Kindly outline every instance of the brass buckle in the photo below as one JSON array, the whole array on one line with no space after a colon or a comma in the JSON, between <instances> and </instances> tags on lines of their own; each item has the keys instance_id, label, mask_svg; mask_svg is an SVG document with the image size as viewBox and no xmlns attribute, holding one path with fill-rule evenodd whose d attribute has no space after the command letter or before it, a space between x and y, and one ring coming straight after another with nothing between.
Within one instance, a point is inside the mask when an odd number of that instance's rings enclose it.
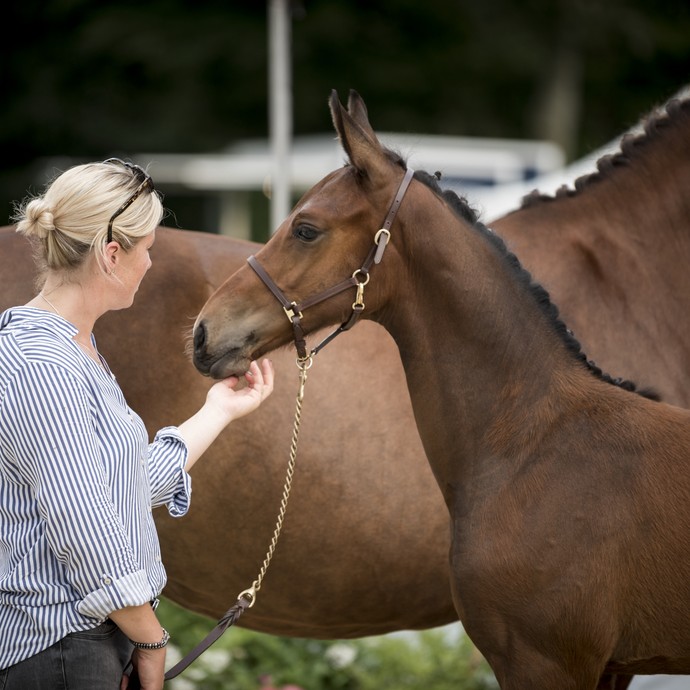
<instances>
[{"instance_id":1,"label":"brass buckle","mask_svg":"<svg viewBox=\"0 0 690 690\"><path fill-rule=\"evenodd\" d=\"M298 310L296 302L292 302L289 307L283 307L284 312L291 323L294 321L295 317L302 320L303 316L302 313Z\"/></svg>"}]
</instances>

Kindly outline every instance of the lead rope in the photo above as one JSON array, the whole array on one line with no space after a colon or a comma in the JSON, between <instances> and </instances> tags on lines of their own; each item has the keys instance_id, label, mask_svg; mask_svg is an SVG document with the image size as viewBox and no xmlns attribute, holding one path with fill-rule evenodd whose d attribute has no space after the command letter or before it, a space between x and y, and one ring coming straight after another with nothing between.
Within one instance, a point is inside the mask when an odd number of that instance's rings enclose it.
<instances>
[{"instance_id":1,"label":"lead rope","mask_svg":"<svg viewBox=\"0 0 690 690\"><path fill-rule=\"evenodd\" d=\"M307 374L313 363L313 353L303 358L297 357L297 365L300 370L299 383L290 449L290 454L279 512L272 539L258 576L250 588L246 589L238 595L238 600L244 597L250 600L249 607L253 606L256 597L271 561L281 532L290 494L296 461L297 449L301 419L302 405Z\"/></svg>"},{"instance_id":2,"label":"lead rope","mask_svg":"<svg viewBox=\"0 0 690 690\"><path fill-rule=\"evenodd\" d=\"M179 662L165 673L165 681L170 680L176 677L222 636L225 631L238 620L245 610L253 606L275 551L282 529L292 485L296 461L302 409L307 373L313 363L313 353L303 357L297 357L297 365L299 369L299 383L290 449L290 455L277 519L271 542L258 575L250 587L240 592L236 602L219 620L216 626L202 641ZM137 673L133 669L130 676L128 690L140 690L141 687ZM133 667L129 662L125 675Z\"/></svg>"}]
</instances>

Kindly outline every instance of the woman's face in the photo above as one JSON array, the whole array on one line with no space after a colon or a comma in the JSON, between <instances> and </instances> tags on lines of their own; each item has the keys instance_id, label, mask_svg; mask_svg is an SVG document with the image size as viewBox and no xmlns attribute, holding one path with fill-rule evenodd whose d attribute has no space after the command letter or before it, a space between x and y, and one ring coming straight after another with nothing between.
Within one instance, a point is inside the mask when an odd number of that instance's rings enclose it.
<instances>
[{"instance_id":1,"label":"woman's face","mask_svg":"<svg viewBox=\"0 0 690 690\"><path fill-rule=\"evenodd\" d=\"M136 293L144 276L150 268L152 264L149 252L155 240L155 230L151 234L139 240L135 246L128 251L121 251L120 258L114 273L127 291L129 299L128 307L133 301Z\"/></svg>"}]
</instances>

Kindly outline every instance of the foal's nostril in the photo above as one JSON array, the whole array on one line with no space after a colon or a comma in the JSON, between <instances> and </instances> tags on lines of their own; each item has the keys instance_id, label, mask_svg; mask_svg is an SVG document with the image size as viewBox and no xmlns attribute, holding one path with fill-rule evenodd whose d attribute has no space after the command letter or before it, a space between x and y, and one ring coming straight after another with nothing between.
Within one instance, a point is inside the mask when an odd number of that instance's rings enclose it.
<instances>
[{"instance_id":1,"label":"foal's nostril","mask_svg":"<svg viewBox=\"0 0 690 690\"><path fill-rule=\"evenodd\" d=\"M206 330L205 326L203 322L200 322L196 328L193 335L194 351L196 355L201 355L205 349L206 343Z\"/></svg>"}]
</instances>

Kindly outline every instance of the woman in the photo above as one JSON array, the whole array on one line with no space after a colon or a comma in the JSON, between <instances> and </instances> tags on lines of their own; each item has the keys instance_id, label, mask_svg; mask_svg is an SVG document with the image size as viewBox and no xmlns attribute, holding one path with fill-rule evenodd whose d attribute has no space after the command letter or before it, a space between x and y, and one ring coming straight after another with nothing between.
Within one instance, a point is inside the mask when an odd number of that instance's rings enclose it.
<instances>
[{"instance_id":1,"label":"woman","mask_svg":"<svg viewBox=\"0 0 690 690\"><path fill-rule=\"evenodd\" d=\"M150 176L141 168L114 158L103 162L72 167L54 180L43 196L25 202L16 215L17 231L34 241L43 276L41 290L29 303L0 313L0 690L118 689L128 687L123 669L131 657L144 690L162 689L168 635L158 622L153 605L166 580L151 508L165 504L173 517L186 514L191 492L190 468L229 422L254 410L273 390L273 371L271 362L253 363L245 376L248 385L237 390L235 376L212 385L202 408L181 426L161 429L150 445L142 420L128 407L114 376L98 351L92 331L97 319L108 311L130 307L140 283L151 264L149 253L164 211Z\"/></svg>"}]
</instances>

